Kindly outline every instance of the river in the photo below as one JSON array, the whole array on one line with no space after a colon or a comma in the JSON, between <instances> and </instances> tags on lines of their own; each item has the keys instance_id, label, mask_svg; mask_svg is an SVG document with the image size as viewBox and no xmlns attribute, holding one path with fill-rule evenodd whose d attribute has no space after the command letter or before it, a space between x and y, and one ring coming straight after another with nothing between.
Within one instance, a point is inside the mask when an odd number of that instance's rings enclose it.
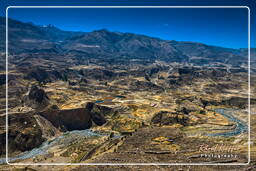
<instances>
[{"instance_id":1,"label":"river","mask_svg":"<svg viewBox=\"0 0 256 171\"><path fill-rule=\"evenodd\" d=\"M238 119L231 114L234 110L232 109L216 109L215 112L219 113L230 120L231 121L235 122L236 126L235 129L225 132L209 134L206 135L209 136L222 136L226 137L239 135L239 134L243 133L248 132L248 125L244 122Z\"/></svg>"},{"instance_id":2,"label":"river","mask_svg":"<svg viewBox=\"0 0 256 171\"><path fill-rule=\"evenodd\" d=\"M87 130L83 130L79 131L78 130L66 132L62 135L54 139L49 141L45 141L40 147L32 149L31 151L27 151L20 154L14 157L10 157L9 156L8 161L11 162L18 160L22 160L35 157L36 156L46 154L49 148L55 146L59 144L70 143L73 141L74 141L74 136L77 137L85 137L100 136L104 136L104 134L100 134L92 131L93 130L88 129ZM5 158L0 158L0 164L7 162Z\"/></svg>"},{"instance_id":3,"label":"river","mask_svg":"<svg viewBox=\"0 0 256 171\"><path fill-rule=\"evenodd\" d=\"M62 135L50 141L47 141L43 143L40 147L32 149L31 151L24 152L17 156L9 158L9 162L12 162L18 160L22 160L35 157L36 156L45 154L49 148L59 144L62 144L71 142L74 140L74 136L82 137L101 136L105 136L102 134L96 133L89 129L86 130L66 132ZM225 132L209 134L206 135L208 136L225 136L223 137L235 136L248 131L248 127L247 124L233 116L232 114L228 114L233 111L231 110L233 109L218 109L214 110L218 113L219 113L227 118L231 121L235 122L236 126L235 129ZM6 162L6 158L0 158L0 164Z\"/></svg>"}]
</instances>

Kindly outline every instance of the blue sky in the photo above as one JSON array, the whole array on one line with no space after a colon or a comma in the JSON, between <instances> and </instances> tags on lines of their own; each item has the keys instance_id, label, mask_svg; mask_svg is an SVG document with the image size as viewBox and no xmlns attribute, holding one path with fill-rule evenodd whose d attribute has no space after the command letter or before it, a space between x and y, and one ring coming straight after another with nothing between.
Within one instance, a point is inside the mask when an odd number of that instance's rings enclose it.
<instances>
[{"instance_id":1,"label":"blue sky","mask_svg":"<svg viewBox=\"0 0 256 171\"><path fill-rule=\"evenodd\" d=\"M48 9L19 9L10 9L9 10L9 17L26 22L32 22L41 25L52 24L64 30L77 31L83 31L87 32L104 28L113 31L137 33L168 40L189 41L199 42L207 44L233 48L247 48L248 40L248 11L246 8L224 9L211 8L211 9L131 9ZM194 4L189 0L186 1L182 0L175 4L166 4L167 0L161 4L149 3L150 1L137 1L133 4L131 0L121 3L117 3L117 1L100 1L96 4L91 1L82 1L76 0L72 5L208 5L201 1L201 4L196 4L200 1L194 1ZM20 0L18 4L17 1L9 2L9 5L71 5L68 1L49 1L46 3L44 2L48 0L40 1L36 1L42 3L25 2L21 3L22 0ZM235 0L230 4L220 4L221 5L249 5L247 4L234 4ZM252 37L252 45L254 48L255 39ZM253 26L252 35L253 35L255 29ZM231 1L226 0L227 3L231 3ZM216 4L208 4L211 5L218 5Z\"/></svg>"}]
</instances>

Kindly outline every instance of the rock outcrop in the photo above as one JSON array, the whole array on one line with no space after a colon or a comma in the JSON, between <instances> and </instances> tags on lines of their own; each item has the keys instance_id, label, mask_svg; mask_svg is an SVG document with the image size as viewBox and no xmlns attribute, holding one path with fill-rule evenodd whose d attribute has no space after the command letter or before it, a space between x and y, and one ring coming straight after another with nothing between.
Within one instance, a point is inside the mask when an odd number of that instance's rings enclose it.
<instances>
[{"instance_id":1,"label":"rock outcrop","mask_svg":"<svg viewBox=\"0 0 256 171\"><path fill-rule=\"evenodd\" d=\"M10 154L14 152L20 152L27 151L39 146L46 140L52 137L59 135L61 131L65 131L80 130L87 129L93 126L93 123L100 126L106 123L105 116L111 113L112 109L104 106L100 106L90 102L91 103L87 103L85 108L81 108L65 110L60 110L57 108L52 107L47 109L46 111L40 112L36 114L32 112L24 113L20 113L10 114L8 120L9 120L8 133L8 145ZM0 155L4 155L5 151L6 132L1 130L0 135ZM0 116L0 124L5 126L5 116Z\"/></svg>"},{"instance_id":2,"label":"rock outcrop","mask_svg":"<svg viewBox=\"0 0 256 171\"><path fill-rule=\"evenodd\" d=\"M28 96L30 100L34 100L39 103L43 103L43 102L48 100L49 99L44 90L39 88L36 86L32 86L30 91L28 95Z\"/></svg>"},{"instance_id":3,"label":"rock outcrop","mask_svg":"<svg viewBox=\"0 0 256 171\"><path fill-rule=\"evenodd\" d=\"M87 129L91 127L92 126L92 122L90 118L90 114L83 108L77 108L77 109L57 110L49 110L38 113L41 117L42 116L48 120L57 128L62 131L66 131L79 130Z\"/></svg>"},{"instance_id":4,"label":"rock outcrop","mask_svg":"<svg viewBox=\"0 0 256 171\"><path fill-rule=\"evenodd\" d=\"M188 117L186 115L177 113L173 113L166 111L161 111L157 113L156 113L152 119L151 120L152 124L156 124L161 126L162 125L168 125L177 124L186 125L188 120Z\"/></svg>"},{"instance_id":5,"label":"rock outcrop","mask_svg":"<svg viewBox=\"0 0 256 171\"><path fill-rule=\"evenodd\" d=\"M46 139L49 139L58 135L60 135L60 131L52 125L52 123L43 117L39 115L34 115L34 117L36 120L38 124L39 125L42 132L42 137Z\"/></svg>"},{"instance_id":6,"label":"rock outcrop","mask_svg":"<svg viewBox=\"0 0 256 171\"><path fill-rule=\"evenodd\" d=\"M26 73L28 73L27 74L25 78L30 80L33 79L39 82L40 83L44 83L51 82L57 80L61 80L65 81L67 80L66 71L50 70L50 71L43 68L32 68L34 69L26 70L28 69L22 69L26 71L22 71Z\"/></svg>"},{"instance_id":7,"label":"rock outcrop","mask_svg":"<svg viewBox=\"0 0 256 171\"><path fill-rule=\"evenodd\" d=\"M14 114L9 114L8 119L8 141L9 153L15 152L16 151L21 152L30 150L41 145L41 144L47 139L43 138L41 129L37 122L32 113L18 113ZM1 131L0 136L0 155L3 155L5 152L6 131ZM1 116L3 117L0 117L0 121L1 125L4 125L5 121L5 116Z\"/></svg>"},{"instance_id":8,"label":"rock outcrop","mask_svg":"<svg viewBox=\"0 0 256 171\"><path fill-rule=\"evenodd\" d=\"M231 98L220 100L222 101L216 101L214 100L210 101L202 99L201 100L202 105L204 108L209 105L217 105L215 106L220 105L230 107L236 107L244 109L248 107L248 98L246 97L229 97ZM256 99L252 98L250 100L251 105L252 104L256 104Z\"/></svg>"},{"instance_id":9,"label":"rock outcrop","mask_svg":"<svg viewBox=\"0 0 256 171\"><path fill-rule=\"evenodd\" d=\"M32 107L34 109L42 110L43 109L50 104L49 98L44 90L35 85L33 85L30 90L27 96L24 97L24 101L26 105Z\"/></svg>"},{"instance_id":10,"label":"rock outcrop","mask_svg":"<svg viewBox=\"0 0 256 171\"><path fill-rule=\"evenodd\" d=\"M85 129L92 127L93 123L93 121L96 125L100 126L106 123L105 115L111 112L111 109L107 107L96 105L94 103L88 102L90 103L87 103L85 108L67 109L68 110L49 109L45 111L37 113L41 116L42 116L51 122L54 126L62 131L82 130Z\"/></svg>"},{"instance_id":11,"label":"rock outcrop","mask_svg":"<svg viewBox=\"0 0 256 171\"><path fill-rule=\"evenodd\" d=\"M248 107L248 98L244 97L232 97L226 100L223 100L219 103L222 105L231 106L241 108L243 109ZM256 104L256 99L251 98L251 104Z\"/></svg>"},{"instance_id":12,"label":"rock outcrop","mask_svg":"<svg viewBox=\"0 0 256 171\"><path fill-rule=\"evenodd\" d=\"M110 113L111 112L111 108L103 106L97 105L93 104L95 103L90 102L86 104L86 112L87 110L90 114L92 120L96 125L100 126L104 124L105 122L106 124L106 120L104 116Z\"/></svg>"}]
</instances>

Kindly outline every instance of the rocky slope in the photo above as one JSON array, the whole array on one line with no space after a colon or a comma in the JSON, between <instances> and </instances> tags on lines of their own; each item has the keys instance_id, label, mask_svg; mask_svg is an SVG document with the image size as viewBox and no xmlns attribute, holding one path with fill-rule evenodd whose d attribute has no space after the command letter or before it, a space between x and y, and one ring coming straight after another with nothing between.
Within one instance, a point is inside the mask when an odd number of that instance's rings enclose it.
<instances>
[{"instance_id":1,"label":"rocky slope","mask_svg":"<svg viewBox=\"0 0 256 171\"><path fill-rule=\"evenodd\" d=\"M227 144L236 144L239 148L239 158L228 162L246 162L246 130L235 136L219 137L211 137L207 135L230 132L236 128L236 120L244 124L248 122L247 107L247 90L248 86L246 49L231 49L206 45L200 43L163 40L143 35L128 33L112 32L104 29L86 33L62 31L52 25L43 27L10 19L10 41L8 93L8 102L10 142L10 151L12 155L46 144L46 153L39 153L39 156L23 158L24 162L98 162L102 161L111 162L151 162L156 161L177 162L177 160L186 162L191 161L198 162L202 161L198 156L198 152L190 149L197 149L200 144L216 145L221 142ZM0 72L1 135L1 147L5 146L5 133L5 72ZM215 111L216 108L233 108L235 120L231 121L226 117ZM254 93L251 105L255 105ZM205 162L212 162L212 159L204 159ZM255 92L255 86L252 86L252 92ZM1 148L2 155L5 149Z\"/></svg>"},{"instance_id":2,"label":"rocky slope","mask_svg":"<svg viewBox=\"0 0 256 171\"><path fill-rule=\"evenodd\" d=\"M97 125L101 126L102 125L106 122L105 118L103 114L110 112L111 112L111 109L106 107L102 107L98 106L93 103L87 103L85 107L86 108L81 108L62 110L55 109L48 110L38 113L38 115L42 116L52 123L55 127L63 131L82 130L91 128L93 124L93 122Z\"/></svg>"}]
</instances>

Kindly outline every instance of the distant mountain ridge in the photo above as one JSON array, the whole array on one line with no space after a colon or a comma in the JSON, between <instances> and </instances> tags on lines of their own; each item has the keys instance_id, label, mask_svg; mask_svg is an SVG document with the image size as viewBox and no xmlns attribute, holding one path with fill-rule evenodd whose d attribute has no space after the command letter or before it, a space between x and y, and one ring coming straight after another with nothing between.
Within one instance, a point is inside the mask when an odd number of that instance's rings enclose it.
<instances>
[{"instance_id":1,"label":"distant mountain ridge","mask_svg":"<svg viewBox=\"0 0 256 171\"><path fill-rule=\"evenodd\" d=\"M53 25L49 24L50 25L40 26L39 26L42 31L46 33L49 37L49 40L56 41L62 41L69 38L76 36L78 36L86 33L84 32L80 32L68 31L64 31L58 28Z\"/></svg>"},{"instance_id":2,"label":"distant mountain ridge","mask_svg":"<svg viewBox=\"0 0 256 171\"><path fill-rule=\"evenodd\" d=\"M143 35L129 33L111 32L105 29L88 32L80 32L64 31L59 29L52 25L43 26L39 26L29 23L25 23L11 19L9 19L9 53L21 53L27 52L31 53L38 52L48 52L65 53L69 52L84 53L92 56L95 58L100 57L111 58L115 57L120 59L124 58L151 61L158 60L168 62L186 62L201 65L209 63L220 63L236 65L246 64L248 59L246 49L233 49L207 45L205 44L193 42L183 42L171 40L163 40ZM1 17L0 20L0 29L5 30L5 18ZM0 39L0 50L5 51L5 39ZM251 49L253 60L255 57L255 49ZM5 38L5 32L1 31L0 35Z\"/></svg>"}]
</instances>

